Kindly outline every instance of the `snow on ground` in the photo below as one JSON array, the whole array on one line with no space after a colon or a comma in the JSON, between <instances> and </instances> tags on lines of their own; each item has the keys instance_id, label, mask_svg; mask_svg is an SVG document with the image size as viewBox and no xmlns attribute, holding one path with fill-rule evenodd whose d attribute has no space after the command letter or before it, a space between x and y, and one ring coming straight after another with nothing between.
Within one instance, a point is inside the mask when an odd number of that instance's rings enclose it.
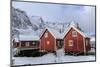
<instances>
[{"instance_id":1,"label":"snow on ground","mask_svg":"<svg viewBox=\"0 0 100 67\"><path fill-rule=\"evenodd\" d=\"M91 61L95 60L95 56L92 55L88 56L70 56L68 55L60 57L56 57L54 54L50 53L48 54L47 54L41 57L13 57L14 61L14 64L12 65L21 65L34 64L41 64L52 63L56 63L67 62L71 62L84 61Z\"/></svg>"},{"instance_id":2,"label":"snow on ground","mask_svg":"<svg viewBox=\"0 0 100 67\"><path fill-rule=\"evenodd\" d=\"M65 56L61 58L62 62L72 62L85 61L91 61L95 60L95 56Z\"/></svg>"},{"instance_id":3,"label":"snow on ground","mask_svg":"<svg viewBox=\"0 0 100 67\"><path fill-rule=\"evenodd\" d=\"M88 52L92 53L91 52L95 53L95 49L94 48L90 48L92 49Z\"/></svg>"},{"instance_id":4,"label":"snow on ground","mask_svg":"<svg viewBox=\"0 0 100 67\"><path fill-rule=\"evenodd\" d=\"M95 37L91 36L91 37L90 41L93 42L95 41Z\"/></svg>"}]
</instances>

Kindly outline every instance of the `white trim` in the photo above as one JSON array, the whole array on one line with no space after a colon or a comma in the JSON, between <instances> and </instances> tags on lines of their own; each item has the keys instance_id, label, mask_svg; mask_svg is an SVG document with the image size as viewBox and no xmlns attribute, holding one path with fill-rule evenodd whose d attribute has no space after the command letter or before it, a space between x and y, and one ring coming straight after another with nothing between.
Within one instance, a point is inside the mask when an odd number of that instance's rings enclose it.
<instances>
[{"instance_id":1,"label":"white trim","mask_svg":"<svg viewBox=\"0 0 100 67\"><path fill-rule=\"evenodd\" d=\"M41 52L41 38L39 41L39 49Z\"/></svg>"},{"instance_id":2,"label":"white trim","mask_svg":"<svg viewBox=\"0 0 100 67\"><path fill-rule=\"evenodd\" d=\"M56 52L57 48L56 45L56 41L58 40L55 39L54 51Z\"/></svg>"},{"instance_id":3,"label":"white trim","mask_svg":"<svg viewBox=\"0 0 100 67\"><path fill-rule=\"evenodd\" d=\"M68 40L68 45L69 47L73 47L74 43L73 44L73 40ZM71 45L71 43L72 43L72 44Z\"/></svg>"},{"instance_id":4,"label":"white trim","mask_svg":"<svg viewBox=\"0 0 100 67\"><path fill-rule=\"evenodd\" d=\"M72 27L74 29L84 37L87 37L83 32L73 26L71 26L66 30L68 31L64 31L67 33L63 36L65 37L66 35L70 30Z\"/></svg>"},{"instance_id":5,"label":"white trim","mask_svg":"<svg viewBox=\"0 0 100 67\"><path fill-rule=\"evenodd\" d=\"M52 35L55 39L63 39L62 33L61 35L60 33L58 34L59 36L56 35L54 31L56 31L56 30L48 28L49 27L46 27L41 34L40 37L41 38L45 31L48 30ZM58 33L58 32L59 31L55 32Z\"/></svg>"},{"instance_id":6,"label":"white trim","mask_svg":"<svg viewBox=\"0 0 100 67\"><path fill-rule=\"evenodd\" d=\"M64 45L64 50L66 53L65 48L65 37L63 40L63 45L64 43L63 47Z\"/></svg>"},{"instance_id":7,"label":"white trim","mask_svg":"<svg viewBox=\"0 0 100 67\"><path fill-rule=\"evenodd\" d=\"M85 40L85 38L83 38L84 48L84 54L86 51Z\"/></svg>"},{"instance_id":8,"label":"white trim","mask_svg":"<svg viewBox=\"0 0 100 67\"><path fill-rule=\"evenodd\" d=\"M52 35L55 39L56 39L56 38L53 33L48 29L50 28L45 28L43 32L40 36L40 38L41 38L45 31L48 30Z\"/></svg>"}]
</instances>

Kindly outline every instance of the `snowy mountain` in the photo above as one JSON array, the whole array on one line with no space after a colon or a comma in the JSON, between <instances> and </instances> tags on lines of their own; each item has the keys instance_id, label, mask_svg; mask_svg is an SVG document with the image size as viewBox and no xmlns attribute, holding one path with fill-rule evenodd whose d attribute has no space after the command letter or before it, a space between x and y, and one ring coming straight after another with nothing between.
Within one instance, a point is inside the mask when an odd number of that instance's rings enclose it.
<instances>
[{"instance_id":1,"label":"snowy mountain","mask_svg":"<svg viewBox=\"0 0 100 67\"><path fill-rule=\"evenodd\" d=\"M35 31L39 29L43 29L45 26L45 24L42 18L43 17L37 16L32 16L31 15L30 20L32 24L32 29L36 30Z\"/></svg>"},{"instance_id":2,"label":"snowy mountain","mask_svg":"<svg viewBox=\"0 0 100 67\"><path fill-rule=\"evenodd\" d=\"M12 35L11 33L12 37L15 37L19 35L20 34L19 30L21 29L25 29L23 30L30 28L28 27L32 27L32 25L29 18L25 12L18 9L16 9L13 7L12 6L11 13L11 29Z\"/></svg>"},{"instance_id":3,"label":"snowy mountain","mask_svg":"<svg viewBox=\"0 0 100 67\"><path fill-rule=\"evenodd\" d=\"M25 12L18 9L16 9L12 7L11 14L12 27L20 29L27 29L29 27L27 26L32 26L31 22L30 22L29 18Z\"/></svg>"},{"instance_id":4,"label":"snowy mountain","mask_svg":"<svg viewBox=\"0 0 100 67\"><path fill-rule=\"evenodd\" d=\"M28 34L30 34L31 31L32 32L39 30L38 29L43 27L43 21L41 17L35 17L29 18L25 12L26 11L19 10L21 9L16 9L13 7L12 6L11 13L11 30L12 34L11 32L12 38L14 37L18 37L18 35L22 34L26 34L28 30ZM30 21L30 19L31 19L31 20ZM30 31L30 32L29 32L29 31Z\"/></svg>"}]
</instances>

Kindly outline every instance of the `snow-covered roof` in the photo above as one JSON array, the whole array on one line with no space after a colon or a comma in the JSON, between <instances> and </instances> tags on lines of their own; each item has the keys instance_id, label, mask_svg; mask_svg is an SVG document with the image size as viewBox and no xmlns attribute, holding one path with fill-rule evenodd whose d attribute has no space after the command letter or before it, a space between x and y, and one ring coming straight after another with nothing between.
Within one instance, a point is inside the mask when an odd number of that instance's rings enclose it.
<instances>
[{"instance_id":1,"label":"snow-covered roof","mask_svg":"<svg viewBox=\"0 0 100 67\"><path fill-rule=\"evenodd\" d=\"M23 41L27 41L31 40L31 41L35 40L39 40L39 35L38 31L35 31L30 28L28 29L18 29L19 33L20 33L18 37L19 40Z\"/></svg>"},{"instance_id":2,"label":"snow-covered roof","mask_svg":"<svg viewBox=\"0 0 100 67\"><path fill-rule=\"evenodd\" d=\"M28 34L26 35L31 34L35 31L31 29L33 28L28 27L30 28L26 29L16 29L18 30L20 34Z\"/></svg>"},{"instance_id":3,"label":"snow-covered roof","mask_svg":"<svg viewBox=\"0 0 100 67\"><path fill-rule=\"evenodd\" d=\"M45 28L40 37L42 36L46 29L57 39L63 39L67 33L68 33L71 28L73 28L74 29L84 37L86 37L91 38L86 34L81 31L82 30L77 29L77 24L76 23L72 21L70 24L71 25L66 25L65 29L66 28L65 30L64 28L64 32L60 33L59 30L58 28L58 30L53 28L47 27Z\"/></svg>"},{"instance_id":4,"label":"snow-covered roof","mask_svg":"<svg viewBox=\"0 0 100 67\"><path fill-rule=\"evenodd\" d=\"M43 34L44 34L45 30L48 30L55 38L56 39L63 39L63 36L59 31L52 28L46 27L43 31L40 37L40 39Z\"/></svg>"},{"instance_id":5,"label":"snow-covered roof","mask_svg":"<svg viewBox=\"0 0 100 67\"><path fill-rule=\"evenodd\" d=\"M70 26L73 26L77 28L77 25L73 20L70 24Z\"/></svg>"},{"instance_id":6,"label":"snow-covered roof","mask_svg":"<svg viewBox=\"0 0 100 67\"><path fill-rule=\"evenodd\" d=\"M31 35L33 34L29 35L31 34L27 35L19 35L19 40L22 41L34 41L37 40L35 41L39 40L39 36L35 35Z\"/></svg>"},{"instance_id":7,"label":"snow-covered roof","mask_svg":"<svg viewBox=\"0 0 100 67\"><path fill-rule=\"evenodd\" d=\"M65 29L63 34L64 36L65 38L65 36L69 31L72 27L74 29L84 37L89 37L89 36L81 31L82 30L77 29L77 24L76 26L75 22L72 21L69 26Z\"/></svg>"},{"instance_id":8,"label":"snow-covered roof","mask_svg":"<svg viewBox=\"0 0 100 67\"><path fill-rule=\"evenodd\" d=\"M14 38L15 43L16 42L19 42L19 39L18 38Z\"/></svg>"}]
</instances>

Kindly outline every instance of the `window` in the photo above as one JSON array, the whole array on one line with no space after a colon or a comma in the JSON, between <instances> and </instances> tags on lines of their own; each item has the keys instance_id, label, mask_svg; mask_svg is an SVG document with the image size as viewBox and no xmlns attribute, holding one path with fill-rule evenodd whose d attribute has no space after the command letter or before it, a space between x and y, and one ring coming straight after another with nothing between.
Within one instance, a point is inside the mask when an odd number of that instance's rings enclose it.
<instances>
[{"instance_id":1,"label":"window","mask_svg":"<svg viewBox=\"0 0 100 67\"><path fill-rule=\"evenodd\" d=\"M72 35L73 37L77 37L77 31L72 31Z\"/></svg>"},{"instance_id":2,"label":"window","mask_svg":"<svg viewBox=\"0 0 100 67\"><path fill-rule=\"evenodd\" d=\"M32 42L33 46L35 43L36 42Z\"/></svg>"},{"instance_id":3,"label":"window","mask_svg":"<svg viewBox=\"0 0 100 67\"><path fill-rule=\"evenodd\" d=\"M73 46L73 40L69 40L69 46Z\"/></svg>"},{"instance_id":4,"label":"window","mask_svg":"<svg viewBox=\"0 0 100 67\"><path fill-rule=\"evenodd\" d=\"M50 41L47 41L47 45L51 44L50 43Z\"/></svg>"},{"instance_id":5,"label":"window","mask_svg":"<svg viewBox=\"0 0 100 67\"><path fill-rule=\"evenodd\" d=\"M35 41L33 42L32 43L33 46L37 46L37 42Z\"/></svg>"},{"instance_id":6,"label":"window","mask_svg":"<svg viewBox=\"0 0 100 67\"><path fill-rule=\"evenodd\" d=\"M45 33L45 38L49 37L48 36L48 33Z\"/></svg>"},{"instance_id":7,"label":"window","mask_svg":"<svg viewBox=\"0 0 100 67\"><path fill-rule=\"evenodd\" d=\"M29 42L26 42L26 46L29 46Z\"/></svg>"}]
</instances>

